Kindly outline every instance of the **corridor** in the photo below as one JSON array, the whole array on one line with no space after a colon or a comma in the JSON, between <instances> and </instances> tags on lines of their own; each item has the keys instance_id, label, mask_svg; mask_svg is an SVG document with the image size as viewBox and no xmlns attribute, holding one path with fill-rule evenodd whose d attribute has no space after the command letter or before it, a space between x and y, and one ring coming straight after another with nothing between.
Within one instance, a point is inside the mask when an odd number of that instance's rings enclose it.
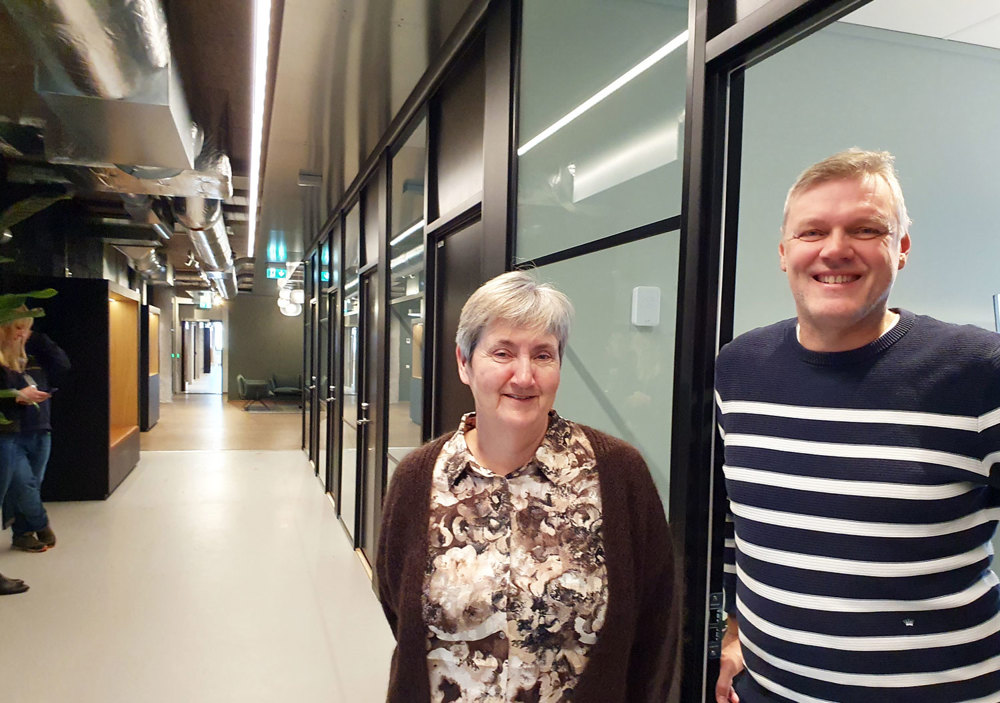
<instances>
[{"instance_id":1,"label":"corridor","mask_svg":"<svg viewBox=\"0 0 1000 703\"><path fill-rule=\"evenodd\" d=\"M143 437L141 463L107 501L50 503L47 508L60 542L42 555L8 551L6 532L0 552L0 570L30 583L29 593L0 599L0 675L6 699L36 703L279 701L383 701L393 641L366 574L299 446L302 419L296 414L249 414L218 396L187 396L161 406L161 422Z\"/></svg>"}]
</instances>

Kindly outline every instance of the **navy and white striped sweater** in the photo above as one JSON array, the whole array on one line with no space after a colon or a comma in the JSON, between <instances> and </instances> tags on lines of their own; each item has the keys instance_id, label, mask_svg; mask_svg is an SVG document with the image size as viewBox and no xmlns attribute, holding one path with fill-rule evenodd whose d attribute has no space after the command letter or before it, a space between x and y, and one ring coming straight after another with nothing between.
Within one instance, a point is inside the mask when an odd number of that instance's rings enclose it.
<instances>
[{"instance_id":1,"label":"navy and white striped sweater","mask_svg":"<svg viewBox=\"0 0 1000 703\"><path fill-rule=\"evenodd\" d=\"M743 651L749 675L736 687L743 703L760 701L1000 702L1000 588L991 567L991 541L1000 513L1000 492L989 484L990 467L1000 460L1000 335L901 311L897 325L879 339L863 348L841 353L812 353L797 343L793 319L744 334L720 351L716 382L719 423L725 446L725 474L734 531L727 540L726 569L727 610L738 613Z\"/></svg>"}]
</instances>

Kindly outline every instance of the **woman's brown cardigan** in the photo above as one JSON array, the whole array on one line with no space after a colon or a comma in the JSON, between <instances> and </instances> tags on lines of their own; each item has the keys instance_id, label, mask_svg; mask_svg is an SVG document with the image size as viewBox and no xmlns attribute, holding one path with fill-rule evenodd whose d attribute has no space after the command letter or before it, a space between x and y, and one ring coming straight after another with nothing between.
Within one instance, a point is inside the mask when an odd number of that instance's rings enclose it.
<instances>
[{"instance_id":1,"label":"woman's brown cardigan","mask_svg":"<svg viewBox=\"0 0 1000 703\"><path fill-rule=\"evenodd\" d=\"M609 593L608 615L572 696L573 703L660 703L666 699L676 664L679 624L679 580L676 576L671 537L657 491L646 465L636 449L622 441L582 425L596 455L603 514L603 534ZM397 644L393 654L387 702L420 703L430 700L427 660L427 629L422 618L421 602L428 551L429 498L433 467L448 435L432 441L408 455L397 468L385 499L376 563L380 599Z\"/></svg>"}]
</instances>

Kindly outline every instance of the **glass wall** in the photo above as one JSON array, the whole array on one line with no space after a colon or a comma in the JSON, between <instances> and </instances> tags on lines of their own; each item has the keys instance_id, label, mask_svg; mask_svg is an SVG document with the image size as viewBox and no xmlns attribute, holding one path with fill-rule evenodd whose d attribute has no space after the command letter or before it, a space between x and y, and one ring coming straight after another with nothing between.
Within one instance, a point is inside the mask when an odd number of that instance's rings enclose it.
<instances>
[{"instance_id":1,"label":"glass wall","mask_svg":"<svg viewBox=\"0 0 1000 703\"><path fill-rule=\"evenodd\" d=\"M679 247L678 219L681 207L688 12L684 0L603 2L596 0L524 0L518 126L518 170L515 262L538 261L538 277L555 285L572 299L577 313L565 358L556 407L563 415L620 437L639 448L651 469L665 505L668 497ZM633 229L647 227L637 242ZM591 243L583 254L575 247Z\"/></svg>"},{"instance_id":2,"label":"glass wall","mask_svg":"<svg viewBox=\"0 0 1000 703\"><path fill-rule=\"evenodd\" d=\"M569 343L563 359L561 381L555 408L563 416L597 428L628 441L643 453L663 497L668 496L673 385L679 233L671 232L537 269L538 279L550 282L570 297L576 311Z\"/></svg>"},{"instance_id":3,"label":"glass wall","mask_svg":"<svg viewBox=\"0 0 1000 703\"><path fill-rule=\"evenodd\" d=\"M746 71L734 334L796 315L785 276L779 271L777 250L784 197L801 170L827 156L852 146L892 151L910 215L912 247L890 297L890 304L951 322L975 324L993 331L995 325L992 296L1000 290L993 263L1000 260L1000 239L995 235L996 165L1000 160L1000 135L995 127L1000 109L1000 91L982 89L1000 83L1000 49L857 25L852 14Z\"/></svg>"},{"instance_id":4,"label":"glass wall","mask_svg":"<svg viewBox=\"0 0 1000 703\"><path fill-rule=\"evenodd\" d=\"M359 273L361 253L361 225L360 204L355 204L345 217L345 282L343 294L343 318L344 332L343 355L343 386L341 394L343 401L341 457L341 517L349 532L354 535L356 514L357 472L357 430L358 408L357 404L359 331Z\"/></svg>"},{"instance_id":5,"label":"glass wall","mask_svg":"<svg viewBox=\"0 0 1000 703\"><path fill-rule=\"evenodd\" d=\"M424 206L427 132L425 119L420 121L392 158L391 189L389 326L388 363L389 386L388 401L388 481L398 463L407 453L421 444L423 417L423 342L425 301L424 232Z\"/></svg>"},{"instance_id":6,"label":"glass wall","mask_svg":"<svg viewBox=\"0 0 1000 703\"><path fill-rule=\"evenodd\" d=\"M517 261L525 261L680 214L686 85L687 3L683 1L525 0L523 5L518 156Z\"/></svg>"}]
</instances>

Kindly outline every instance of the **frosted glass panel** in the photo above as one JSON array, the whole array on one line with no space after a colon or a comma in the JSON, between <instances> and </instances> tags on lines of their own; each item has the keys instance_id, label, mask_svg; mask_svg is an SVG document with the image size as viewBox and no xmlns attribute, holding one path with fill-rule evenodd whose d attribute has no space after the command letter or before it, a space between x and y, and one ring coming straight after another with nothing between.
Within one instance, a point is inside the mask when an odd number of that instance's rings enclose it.
<instances>
[{"instance_id":1,"label":"frosted glass panel","mask_svg":"<svg viewBox=\"0 0 1000 703\"><path fill-rule=\"evenodd\" d=\"M538 279L552 283L569 296L576 310L572 331L563 362L561 379L555 409L566 418L587 424L630 442L641 451L654 477L666 510L669 487L669 476L679 242L679 233L673 232L536 269ZM640 314L659 314L658 324L643 326L632 325L633 288L658 289L659 305L640 304Z\"/></svg>"},{"instance_id":2,"label":"frosted glass panel","mask_svg":"<svg viewBox=\"0 0 1000 703\"><path fill-rule=\"evenodd\" d=\"M517 260L524 261L680 214L685 99L687 3L672 1L651 2L591 0L524 0L518 125L519 129Z\"/></svg>"}]
</instances>

